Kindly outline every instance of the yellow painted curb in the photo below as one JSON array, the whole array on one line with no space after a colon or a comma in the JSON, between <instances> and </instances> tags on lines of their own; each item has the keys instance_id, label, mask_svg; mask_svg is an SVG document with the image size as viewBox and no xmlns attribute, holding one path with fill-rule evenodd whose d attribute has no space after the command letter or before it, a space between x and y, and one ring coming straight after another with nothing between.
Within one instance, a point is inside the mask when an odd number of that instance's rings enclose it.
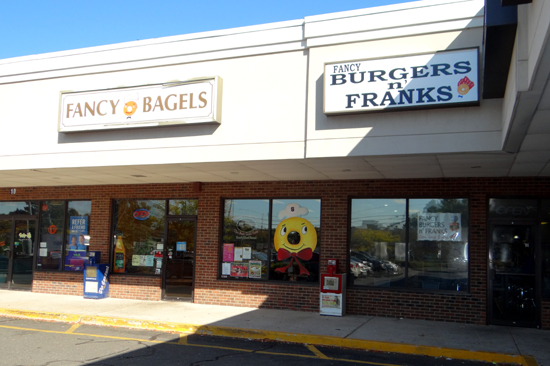
<instances>
[{"instance_id":1,"label":"yellow painted curb","mask_svg":"<svg viewBox=\"0 0 550 366\"><path fill-rule=\"evenodd\" d=\"M439 347L425 346L355 339L326 336L235 328L207 325L199 325L169 322L159 322L147 320L106 317L30 311L5 309L0 309L0 316L83 324L151 330L184 334L198 334L238 338L257 339L267 339L277 341L306 344L339 347L425 356L500 363L512 363L524 366L538 366L533 357L514 354L504 354L489 352L473 351Z\"/></svg>"}]
</instances>

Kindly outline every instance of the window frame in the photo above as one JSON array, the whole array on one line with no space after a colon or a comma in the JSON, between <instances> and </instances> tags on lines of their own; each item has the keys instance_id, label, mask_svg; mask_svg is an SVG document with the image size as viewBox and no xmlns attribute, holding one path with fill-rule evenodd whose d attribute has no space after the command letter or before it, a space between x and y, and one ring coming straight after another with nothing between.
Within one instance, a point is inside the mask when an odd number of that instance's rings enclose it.
<instances>
[{"instance_id":1,"label":"window frame","mask_svg":"<svg viewBox=\"0 0 550 366\"><path fill-rule=\"evenodd\" d=\"M110 236L108 254L108 264L114 267L114 254L116 243L115 226L116 228L115 217L115 202L120 200L133 201L165 201L165 211L164 222L165 226L163 232L163 239L166 239L166 223L169 218L180 218L195 219L197 223L196 233L198 229L198 223L200 198L192 196L194 197L180 197L158 198L137 198L133 197L129 198L115 198L111 199L111 214L110 218L111 222L110 229ZM170 210L169 205L172 200L197 200L197 213L194 215L169 215ZM112 271L110 273L111 276L120 276L143 277L163 279L166 264L163 257L162 269L160 274L136 273L120 273ZM196 253L197 243L195 243L195 259L196 257Z\"/></svg>"},{"instance_id":2,"label":"window frame","mask_svg":"<svg viewBox=\"0 0 550 366\"><path fill-rule=\"evenodd\" d=\"M323 205L321 196L309 197L276 197L272 196L252 197L246 196L244 197L220 197L219 212L219 224L218 247L217 280L222 281L244 282L248 283L275 284L283 284L297 286L319 286L321 270L322 237L323 217L322 213ZM320 229L318 233L318 243L321 242L321 246L319 249L319 271L317 280L312 282L302 281L298 281L278 280L270 278L271 267L273 252L273 232L275 229L272 222L273 212L273 200L318 200L320 209L319 216L319 223ZM267 279L257 279L246 277L241 278L228 276L222 278L223 248L224 218L225 218L225 202L228 200L267 200L269 205L268 228L268 236L267 267L268 265Z\"/></svg>"},{"instance_id":3,"label":"window frame","mask_svg":"<svg viewBox=\"0 0 550 366\"><path fill-rule=\"evenodd\" d=\"M83 270L69 271L65 269L65 263L66 249L68 241L67 228L66 226L69 218L68 212L69 202L90 202L90 220L88 223L88 233L91 233L91 220L93 205L93 199L45 199L43 200L39 200L39 205L37 217L38 227L38 239L35 244L35 255L33 269L34 271L45 272L68 273L78 273L83 272ZM42 207L45 202L53 202L51 201L63 202L64 209L63 210L63 228L61 250L61 264L60 269L45 269L38 267L38 263L40 246L39 246L42 239ZM86 248L86 252L90 251Z\"/></svg>"},{"instance_id":4,"label":"window frame","mask_svg":"<svg viewBox=\"0 0 550 366\"><path fill-rule=\"evenodd\" d=\"M348 196L347 245L346 270L348 281L348 287L353 289L362 290L409 292L423 292L449 294L454 294L458 296L470 295L471 291L471 247L470 243L471 233L471 199L469 195L461 196L439 196L435 195L425 196L410 196L405 195L401 196L384 196L382 197ZM468 243L468 262L467 267L468 281L468 287L466 291L462 291L425 289L409 286L410 252L411 245L410 232L410 200L418 200L421 199L435 199L439 200L448 199L456 199L467 200L468 206L468 235L464 242ZM390 200L401 199L406 201L405 208L406 219L405 220L405 245L406 250L404 274L405 286L394 286L386 287L382 286L360 285L351 282L353 274L350 270L351 251L352 213L352 204L353 200L374 200L376 199L386 199Z\"/></svg>"}]
</instances>

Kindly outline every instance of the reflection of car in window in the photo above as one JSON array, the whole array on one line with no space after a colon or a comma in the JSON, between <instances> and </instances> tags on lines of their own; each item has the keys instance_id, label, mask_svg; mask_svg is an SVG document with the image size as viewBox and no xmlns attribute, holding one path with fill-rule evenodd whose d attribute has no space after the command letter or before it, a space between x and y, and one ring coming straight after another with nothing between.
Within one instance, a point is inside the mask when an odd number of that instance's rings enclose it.
<instances>
[{"instance_id":1,"label":"reflection of car in window","mask_svg":"<svg viewBox=\"0 0 550 366\"><path fill-rule=\"evenodd\" d=\"M255 260L267 261L267 255L266 253L253 251L252 254L252 259Z\"/></svg>"}]
</instances>

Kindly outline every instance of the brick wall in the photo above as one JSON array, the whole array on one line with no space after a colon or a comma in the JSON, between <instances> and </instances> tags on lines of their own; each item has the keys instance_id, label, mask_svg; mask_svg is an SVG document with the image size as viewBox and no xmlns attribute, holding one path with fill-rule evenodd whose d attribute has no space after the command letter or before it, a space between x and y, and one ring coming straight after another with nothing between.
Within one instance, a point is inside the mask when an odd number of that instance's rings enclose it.
<instances>
[{"instance_id":1,"label":"brick wall","mask_svg":"<svg viewBox=\"0 0 550 366\"><path fill-rule=\"evenodd\" d=\"M194 192L191 184L109 185L102 186L17 188L17 195L10 195L8 188L1 191L0 200L92 199L91 235L90 250L102 250L102 260L107 261L110 242L111 212L112 200L118 198L199 198L196 256L195 287L195 303L318 311L318 287L309 285L227 281L217 280L221 198L277 197L281 198L306 197L322 199L322 230L321 271L325 271L325 258L338 258L341 273L346 270L348 207L348 197L386 198L390 197L403 198L434 198L453 197L468 198L470 203L470 293L442 294L406 290L348 289L347 313L486 324L487 274L487 199L496 196L524 196L550 197L550 178L466 178L461 179L445 179L320 181L203 183L201 192ZM122 298L160 300L160 278L113 275L111 279L110 296ZM48 272L35 272L33 291L82 295L81 274ZM547 300L542 306L543 327L550 330L550 304Z\"/></svg>"}]
</instances>

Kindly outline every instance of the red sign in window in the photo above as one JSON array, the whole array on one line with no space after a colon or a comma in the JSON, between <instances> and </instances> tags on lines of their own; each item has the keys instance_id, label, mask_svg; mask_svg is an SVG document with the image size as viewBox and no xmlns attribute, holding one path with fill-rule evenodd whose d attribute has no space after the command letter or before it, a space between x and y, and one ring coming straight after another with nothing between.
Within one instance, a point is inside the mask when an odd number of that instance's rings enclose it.
<instances>
[{"instance_id":1,"label":"red sign in window","mask_svg":"<svg viewBox=\"0 0 550 366\"><path fill-rule=\"evenodd\" d=\"M50 225L48 228L48 232L51 234L55 234L57 230L57 227L54 225Z\"/></svg>"},{"instance_id":2,"label":"red sign in window","mask_svg":"<svg viewBox=\"0 0 550 366\"><path fill-rule=\"evenodd\" d=\"M135 219L140 220L145 220L149 218L149 211L146 209L141 208L143 209L138 209L134 211L133 216Z\"/></svg>"}]
</instances>

